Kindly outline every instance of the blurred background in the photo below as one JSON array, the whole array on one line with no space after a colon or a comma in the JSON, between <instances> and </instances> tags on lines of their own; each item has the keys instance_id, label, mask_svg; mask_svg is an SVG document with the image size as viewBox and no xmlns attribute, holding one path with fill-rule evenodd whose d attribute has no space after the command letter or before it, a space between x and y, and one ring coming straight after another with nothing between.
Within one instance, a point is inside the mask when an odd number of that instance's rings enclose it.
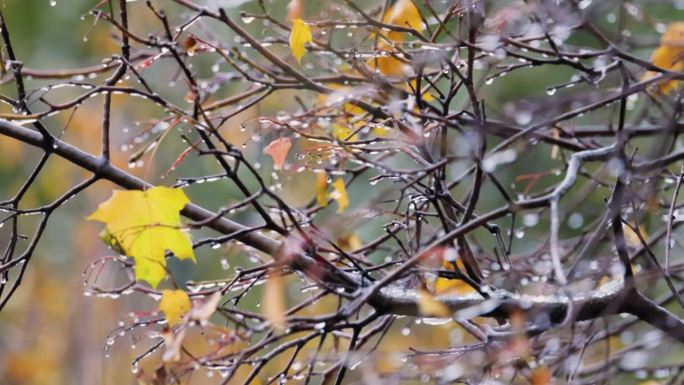
<instances>
[{"instance_id":1,"label":"blurred background","mask_svg":"<svg viewBox=\"0 0 684 385\"><path fill-rule=\"evenodd\" d=\"M107 336L129 312L152 311L157 307L154 301L139 296L114 299L85 296L82 273L95 260L111 253L98 238L101 226L83 219L111 194L112 184L101 182L67 203L54 214L17 292L0 316L0 383L4 385L132 384L136 382L129 363L140 350L133 338L122 338L113 345L108 358L105 352ZM88 11L99 2L95 0L6 0L1 3L2 11L9 27L16 55L27 67L38 70L79 68L97 65L120 49L114 29L102 21L95 23ZM114 96L113 122L114 164L156 184L172 184L177 176L209 175L217 170L211 162L196 159L186 162L166 178L161 177L183 147L179 138L171 136L164 141L151 163L128 165L138 127L159 112L157 108L128 97ZM567 82L573 73L549 66L514 72L484 87L481 92L488 104L488 114L523 125L562 106L558 104L548 105L546 87ZM643 10L651 19L632 23L620 11L623 1L603 1L592 11L596 23L609 31L618 31L618 24L630 31L634 40L631 51L647 59L659 40L658 30L669 21L684 20L684 1L662 1ZM86 101L74 114L60 114L44 120L47 126L64 140L94 154L99 153L99 133L102 116L102 98ZM0 137L0 200L11 197L34 168L40 152L11 139ZM23 201L23 207L33 207L49 203L88 174L58 158L51 158L37 182ZM226 247L219 250L199 250L197 265L174 263L172 267L179 280L218 278L249 262L240 252ZM410 346L445 346L463 336L461 331L449 325L414 328L408 333L402 323L382 347L390 357L385 365L402 365L393 354ZM258 115L274 116L278 111L296 108L293 98L281 93L231 120L224 130L233 144L247 143L246 152L252 159L259 159L264 143L240 130L239 123ZM538 146L525 153L500 177L504 183L513 184L517 175L548 171L561 163L549 159L549 147ZM204 183L187 188L190 198L200 197L204 206L215 209L240 196L225 184ZM563 224L564 238L575 235L582 222L593 221L602 209L604 192L598 191L579 207L569 223ZM313 196L312 174L290 174L284 181L283 195L291 202L305 202ZM174 68L161 65L145 75L154 84L164 88L165 96L182 104L184 92L174 86ZM158 25L151 25L144 1L131 1L129 14L132 30L158 32ZM256 11L256 1L196 0L210 6L225 5L236 18L241 10ZM377 198L383 190L383 183L372 189L362 187L350 189L351 205ZM208 76L228 69L224 62L216 70L211 59L193 61L196 70ZM542 222L521 230L533 242L548 227ZM315 19L318 11L328 6L326 1L306 2L305 15ZM490 189L483 197L482 207L494 207L502 203L499 195ZM273 10L272 15L285 19L286 0L265 2ZM57 81L28 80L27 88L34 89ZM603 122L608 115L597 113L585 118L585 122ZM16 95L12 82L0 86L1 94ZM570 38L579 45L592 45L592 40L581 35ZM218 92L226 96L243 87L229 84ZM256 33L269 34L273 30L254 24L247 26ZM22 222L22 230L30 234L36 223L28 219ZM99 282L116 284L117 274L111 273ZM176 9L169 1L154 1L160 8ZM66 98L79 94L71 90L51 94ZM248 222L253 219L246 213L240 220ZM512 1L486 5L496 8ZM371 239L372 232L358 235ZM520 184L519 191L524 194L525 184ZM333 211L321 215L334 218ZM516 246L524 250L524 239ZM91 80L100 83L102 76Z\"/></svg>"}]
</instances>

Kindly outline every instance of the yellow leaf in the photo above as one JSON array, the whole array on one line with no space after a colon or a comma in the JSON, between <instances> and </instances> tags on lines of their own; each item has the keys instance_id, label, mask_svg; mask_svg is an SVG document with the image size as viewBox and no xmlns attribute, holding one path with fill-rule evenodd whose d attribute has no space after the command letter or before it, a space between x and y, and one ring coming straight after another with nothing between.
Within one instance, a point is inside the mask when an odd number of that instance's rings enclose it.
<instances>
[{"instance_id":1,"label":"yellow leaf","mask_svg":"<svg viewBox=\"0 0 684 385\"><path fill-rule=\"evenodd\" d=\"M623 230L626 242L629 247L637 248L641 246L641 241L638 234L629 226L623 224ZM639 224L638 229L639 232L645 241L649 240L645 229L643 225ZM630 224L634 227L634 222Z\"/></svg>"},{"instance_id":2,"label":"yellow leaf","mask_svg":"<svg viewBox=\"0 0 684 385\"><path fill-rule=\"evenodd\" d=\"M409 82L411 86L407 85L405 86L406 91L412 94L413 94L413 90L416 89L417 85L417 81L418 80L414 79ZM428 102L432 101L434 100L434 96L428 92L426 91L421 94L422 98L423 101Z\"/></svg>"},{"instance_id":3,"label":"yellow leaf","mask_svg":"<svg viewBox=\"0 0 684 385\"><path fill-rule=\"evenodd\" d=\"M684 71L684 22L676 22L670 24L661 38L660 45L653 53L651 59L651 63L661 68L679 72ZM657 83L657 91L662 94L670 93L678 88L680 82L675 80L669 80ZM657 75L657 73L649 71L642 76L642 81L649 79Z\"/></svg>"},{"instance_id":4,"label":"yellow leaf","mask_svg":"<svg viewBox=\"0 0 684 385\"><path fill-rule=\"evenodd\" d=\"M391 47L386 44L379 44L380 53L376 58L371 58L368 62L369 67L376 69L381 73L387 76L396 77L404 77L408 68L408 66L403 62L390 54Z\"/></svg>"},{"instance_id":5,"label":"yellow leaf","mask_svg":"<svg viewBox=\"0 0 684 385\"><path fill-rule=\"evenodd\" d=\"M280 331L284 330L286 328L287 324L285 316L286 311L285 298L284 296L285 290L283 279L281 275L275 275L268 278L264 292L262 304L263 306L263 313L266 318L271 324L275 330Z\"/></svg>"},{"instance_id":6,"label":"yellow leaf","mask_svg":"<svg viewBox=\"0 0 684 385\"><path fill-rule=\"evenodd\" d=\"M275 140L271 142L264 148L263 153L272 157L274 164L274 169L281 169L285 162L289 151L292 145L291 141L288 137L283 137Z\"/></svg>"},{"instance_id":7,"label":"yellow leaf","mask_svg":"<svg viewBox=\"0 0 684 385\"><path fill-rule=\"evenodd\" d=\"M306 52L305 44L313 42L311 31L309 26L301 19L294 19L292 22L292 27L290 35L289 42L292 54L299 62Z\"/></svg>"},{"instance_id":8,"label":"yellow leaf","mask_svg":"<svg viewBox=\"0 0 684 385\"><path fill-rule=\"evenodd\" d=\"M450 317L451 313L448 307L444 304L435 299L430 293L425 290L419 290L418 295L418 305L419 311L423 316L430 317Z\"/></svg>"},{"instance_id":9,"label":"yellow leaf","mask_svg":"<svg viewBox=\"0 0 684 385\"><path fill-rule=\"evenodd\" d=\"M343 250L347 252L351 252L355 250L360 249L363 245L360 239L354 234L350 233L343 236L337 239L337 245Z\"/></svg>"},{"instance_id":10,"label":"yellow leaf","mask_svg":"<svg viewBox=\"0 0 684 385\"><path fill-rule=\"evenodd\" d=\"M444 294L446 293L464 295L477 292L474 288L464 281L459 279L436 278L434 286L434 292L437 294ZM466 271L465 265L455 249L448 249L444 254L441 265L442 268L448 270L455 270L454 265L455 264L457 269L462 272ZM453 263L445 256L451 253L456 256Z\"/></svg>"},{"instance_id":11,"label":"yellow leaf","mask_svg":"<svg viewBox=\"0 0 684 385\"><path fill-rule=\"evenodd\" d=\"M341 141L354 141L357 139L357 135L353 132L355 131L350 129L345 125L335 123L332 125L333 129L333 137Z\"/></svg>"},{"instance_id":12,"label":"yellow leaf","mask_svg":"<svg viewBox=\"0 0 684 385\"><path fill-rule=\"evenodd\" d=\"M327 176L325 172L320 172L316 174L316 196L317 204L321 207L325 207L328 205L327 180Z\"/></svg>"},{"instance_id":13,"label":"yellow leaf","mask_svg":"<svg viewBox=\"0 0 684 385\"><path fill-rule=\"evenodd\" d=\"M404 27L410 27L418 31L423 30L423 24L420 12L419 11L412 0L397 0L394 4L385 14L383 20L384 23L398 25Z\"/></svg>"},{"instance_id":14,"label":"yellow leaf","mask_svg":"<svg viewBox=\"0 0 684 385\"><path fill-rule=\"evenodd\" d=\"M171 252L180 259L190 259L194 261L195 257L189 235L181 230L180 212L189 200L182 190L160 186L146 190L114 191L110 199L100 204L97 210L86 219L98 221L106 223L106 229L116 240L127 256L133 257L135 264L135 271L136 279L147 281L152 287L156 287L166 274L165 254L167 250Z\"/></svg>"},{"instance_id":15,"label":"yellow leaf","mask_svg":"<svg viewBox=\"0 0 684 385\"><path fill-rule=\"evenodd\" d=\"M162 290L162 297L159 306L159 310L163 312L167 321L169 326L173 326L181 322L182 316L191 309L191 302L189 297L185 291L179 290Z\"/></svg>"},{"instance_id":16,"label":"yellow leaf","mask_svg":"<svg viewBox=\"0 0 684 385\"><path fill-rule=\"evenodd\" d=\"M329 195L337 201L338 207L338 213L343 213L349 204L348 196L343 178L337 178L333 183L333 192Z\"/></svg>"},{"instance_id":17,"label":"yellow leaf","mask_svg":"<svg viewBox=\"0 0 684 385\"><path fill-rule=\"evenodd\" d=\"M474 288L464 281L457 279L437 278L435 282L435 293L439 294L450 293L455 294L464 295L477 292Z\"/></svg>"}]
</instances>

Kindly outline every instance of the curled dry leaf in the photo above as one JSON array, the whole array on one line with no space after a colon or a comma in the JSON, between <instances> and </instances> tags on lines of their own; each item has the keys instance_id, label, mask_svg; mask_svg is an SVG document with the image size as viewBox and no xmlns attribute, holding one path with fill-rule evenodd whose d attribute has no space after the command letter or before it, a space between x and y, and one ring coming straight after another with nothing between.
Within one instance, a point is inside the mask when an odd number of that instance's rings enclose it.
<instances>
[{"instance_id":1,"label":"curled dry leaf","mask_svg":"<svg viewBox=\"0 0 684 385\"><path fill-rule=\"evenodd\" d=\"M195 54L196 50L198 47L198 43L197 39L192 36L188 36L183 42L183 47L189 56L193 56Z\"/></svg>"},{"instance_id":2,"label":"curled dry leaf","mask_svg":"<svg viewBox=\"0 0 684 385\"><path fill-rule=\"evenodd\" d=\"M316 190L316 198L317 204L321 207L326 207L328 204L328 197L327 188L328 184L327 180L327 176L325 172L320 172L316 174L316 184L315 182Z\"/></svg>"},{"instance_id":3,"label":"curled dry leaf","mask_svg":"<svg viewBox=\"0 0 684 385\"><path fill-rule=\"evenodd\" d=\"M548 385L552 377L552 374L548 368L544 367L536 367L533 371L530 377L530 385Z\"/></svg>"},{"instance_id":4,"label":"curled dry leaf","mask_svg":"<svg viewBox=\"0 0 684 385\"><path fill-rule=\"evenodd\" d=\"M221 293L217 291L207 298L204 303L198 306L193 308L190 313L190 319L198 321L202 324L206 324L211 316L213 315L222 297Z\"/></svg>"},{"instance_id":5,"label":"curled dry leaf","mask_svg":"<svg viewBox=\"0 0 684 385\"><path fill-rule=\"evenodd\" d=\"M175 362L181 359L181 349L182 345L186 332L186 328L181 329L176 332L170 328L163 332L161 336L164 340L165 348L166 348L161 360L165 362Z\"/></svg>"},{"instance_id":6,"label":"curled dry leaf","mask_svg":"<svg viewBox=\"0 0 684 385\"><path fill-rule=\"evenodd\" d=\"M266 318L277 331L282 331L286 328L287 324L285 316L286 309L284 292L285 294L285 287L282 275L274 275L267 278L262 302L263 314Z\"/></svg>"},{"instance_id":7,"label":"curled dry leaf","mask_svg":"<svg viewBox=\"0 0 684 385\"><path fill-rule=\"evenodd\" d=\"M289 21L293 21L297 19L301 19L302 17L303 5L303 0L292 0L288 3L287 10L287 17Z\"/></svg>"},{"instance_id":8,"label":"curled dry leaf","mask_svg":"<svg viewBox=\"0 0 684 385\"><path fill-rule=\"evenodd\" d=\"M275 140L271 142L264 148L263 153L272 157L275 169L281 169L285 162L289 151L292 145L292 143L290 139L286 137L282 137Z\"/></svg>"}]
</instances>

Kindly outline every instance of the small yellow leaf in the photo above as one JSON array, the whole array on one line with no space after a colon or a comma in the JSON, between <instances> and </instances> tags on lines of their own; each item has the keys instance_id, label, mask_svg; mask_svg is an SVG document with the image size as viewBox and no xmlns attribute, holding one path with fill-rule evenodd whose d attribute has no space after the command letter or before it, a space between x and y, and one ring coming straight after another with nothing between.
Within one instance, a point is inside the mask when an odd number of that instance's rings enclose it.
<instances>
[{"instance_id":1,"label":"small yellow leaf","mask_svg":"<svg viewBox=\"0 0 684 385\"><path fill-rule=\"evenodd\" d=\"M380 55L370 59L368 62L369 67L377 70L384 75L392 77L400 78L405 76L408 69L408 66L403 62L390 54L391 48L384 44L379 44Z\"/></svg>"},{"instance_id":2,"label":"small yellow leaf","mask_svg":"<svg viewBox=\"0 0 684 385\"><path fill-rule=\"evenodd\" d=\"M639 248L642 244L638 233L629 226L623 224L623 230L625 238L627 245L633 248ZM639 223L638 230L639 232L645 241L649 240L645 229L643 225ZM630 224L634 227L634 222Z\"/></svg>"},{"instance_id":3,"label":"small yellow leaf","mask_svg":"<svg viewBox=\"0 0 684 385\"><path fill-rule=\"evenodd\" d=\"M444 304L435 299L430 293L425 290L419 290L418 295L418 305L419 311L423 316L430 317L450 317L451 313L448 307Z\"/></svg>"},{"instance_id":4,"label":"small yellow leaf","mask_svg":"<svg viewBox=\"0 0 684 385\"><path fill-rule=\"evenodd\" d=\"M333 183L333 192L329 195L337 201L338 207L338 213L343 213L349 204L348 196L343 178L337 178Z\"/></svg>"},{"instance_id":5,"label":"small yellow leaf","mask_svg":"<svg viewBox=\"0 0 684 385\"><path fill-rule=\"evenodd\" d=\"M328 204L328 198L327 187L328 183L327 180L327 176L325 172L320 172L316 174L316 196L317 204L321 207L326 207Z\"/></svg>"},{"instance_id":6,"label":"small yellow leaf","mask_svg":"<svg viewBox=\"0 0 684 385\"><path fill-rule=\"evenodd\" d=\"M357 135L354 132L354 130L352 130L345 125L335 123L332 125L333 129L333 137L341 141L354 141L357 139Z\"/></svg>"},{"instance_id":7,"label":"small yellow leaf","mask_svg":"<svg viewBox=\"0 0 684 385\"><path fill-rule=\"evenodd\" d=\"M290 48L293 55L299 62L306 52L306 43L310 43L313 42L312 36L310 28L303 20L298 18L292 21L292 27L289 40Z\"/></svg>"},{"instance_id":8,"label":"small yellow leaf","mask_svg":"<svg viewBox=\"0 0 684 385\"><path fill-rule=\"evenodd\" d=\"M410 81L410 85L406 85L406 91L413 94L413 93L417 86L417 81L418 80L414 79ZM426 91L421 94L421 96L423 101L428 102L432 101L434 100L434 96L428 92Z\"/></svg>"},{"instance_id":9,"label":"small yellow leaf","mask_svg":"<svg viewBox=\"0 0 684 385\"><path fill-rule=\"evenodd\" d=\"M97 210L86 219L104 222L109 233L116 241L125 254L133 258L135 262L135 279L147 281L152 287L156 287L161 280L166 276L166 265L165 254L167 250L171 252L180 259L190 259L194 261L195 257L189 235L181 230L180 212L190 201L182 190L160 186L144 190L114 191L110 199L100 204Z\"/></svg>"},{"instance_id":10,"label":"small yellow leaf","mask_svg":"<svg viewBox=\"0 0 684 385\"><path fill-rule=\"evenodd\" d=\"M360 239L354 234L350 233L343 236L337 239L337 245L343 250L347 252L351 252L355 250L360 249L363 245Z\"/></svg>"},{"instance_id":11,"label":"small yellow leaf","mask_svg":"<svg viewBox=\"0 0 684 385\"><path fill-rule=\"evenodd\" d=\"M684 71L684 22L676 22L668 25L666 31L661 37L660 45L653 53L651 59L651 63L661 68L679 72ZM661 81L657 85L657 92L663 94L667 94L677 89L681 82L675 80ZM649 79L657 75L657 73L649 71L642 76L642 81Z\"/></svg>"},{"instance_id":12,"label":"small yellow leaf","mask_svg":"<svg viewBox=\"0 0 684 385\"><path fill-rule=\"evenodd\" d=\"M478 292L474 288L464 281L459 279L437 278L434 285L434 292L437 294L444 294L448 293L452 294L465 295ZM461 273L466 271L465 266L456 249L450 248L443 253L441 267L442 269L454 271L456 267Z\"/></svg>"},{"instance_id":13,"label":"small yellow leaf","mask_svg":"<svg viewBox=\"0 0 684 385\"><path fill-rule=\"evenodd\" d=\"M474 288L464 281L457 279L437 278L435 281L435 293L440 294L450 293L452 294L465 295L478 292Z\"/></svg>"},{"instance_id":14,"label":"small yellow leaf","mask_svg":"<svg viewBox=\"0 0 684 385\"><path fill-rule=\"evenodd\" d=\"M167 321L169 326L173 326L181 322L182 316L191 309L191 302L187 293L181 290L162 290L162 297L159 306L159 310L163 312Z\"/></svg>"},{"instance_id":15,"label":"small yellow leaf","mask_svg":"<svg viewBox=\"0 0 684 385\"><path fill-rule=\"evenodd\" d=\"M292 145L292 143L290 139L286 137L281 137L271 142L264 148L263 153L272 157L274 164L274 169L281 169L285 162L289 151Z\"/></svg>"},{"instance_id":16,"label":"small yellow leaf","mask_svg":"<svg viewBox=\"0 0 684 385\"><path fill-rule=\"evenodd\" d=\"M397 0L394 4L385 14L383 19L384 23L398 25L404 27L410 27L418 31L423 30L423 24L420 12L419 11L412 0Z\"/></svg>"},{"instance_id":17,"label":"small yellow leaf","mask_svg":"<svg viewBox=\"0 0 684 385\"><path fill-rule=\"evenodd\" d=\"M285 317L286 309L284 293L285 293L285 287L282 275L275 275L268 278L264 292L262 304L263 306L263 313L266 318L271 324L275 330L280 331L284 330L287 326L287 322Z\"/></svg>"}]
</instances>

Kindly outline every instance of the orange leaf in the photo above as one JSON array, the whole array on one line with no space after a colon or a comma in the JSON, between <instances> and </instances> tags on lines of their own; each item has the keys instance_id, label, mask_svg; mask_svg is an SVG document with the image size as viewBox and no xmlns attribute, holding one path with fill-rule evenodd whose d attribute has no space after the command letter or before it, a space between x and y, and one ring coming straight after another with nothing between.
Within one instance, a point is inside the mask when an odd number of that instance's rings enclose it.
<instances>
[{"instance_id":1,"label":"orange leaf","mask_svg":"<svg viewBox=\"0 0 684 385\"><path fill-rule=\"evenodd\" d=\"M287 8L287 17L289 21L292 21L296 19L301 19L302 15L303 4L303 0L291 0L288 5Z\"/></svg>"},{"instance_id":2,"label":"orange leaf","mask_svg":"<svg viewBox=\"0 0 684 385\"><path fill-rule=\"evenodd\" d=\"M195 54L196 50L198 47L198 41L192 36L188 36L183 42L183 47L188 54L189 56L193 56Z\"/></svg>"},{"instance_id":3,"label":"orange leaf","mask_svg":"<svg viewBox=\"0 0 684 385\"><path fill-rule=\"evenodd\" d=\"M676 22L670 24L661 38L660 45L653 53L651 59L651 63L661 68L679 72L684 71L684 22ZM680 82L675 80L661 81L657 85L657 92L663 94L670 93L678 88ZM648 71L642 77L642 81L649 79L657 75L657 72Z\"/></svg>"},{"instance_id":4,"label":"orange leaf","mask_svg":"<svg viewBox=\"0 0 684 385\"><path fill-rule=\"evenodd\" d=\"M282 137L275 140L270 143L264 148L263 153L272 157L274 164L274 169L281 169L284 164L292 144L290 139L286 137Z\"/></svg>"},{"instance_id":5,"label":"orange leaf","mask_svg":"<svg viewBox=\"0 0 684 385\"><path fill-rule=\"evenodd\" d=\"M543 367L539 367L534 369L530 378L530 385L545 385L549 384L552 377L551 373L548 369Z\"/></svg>"},{"instance_id":6,"label":"orange leaf","mask_svg":"<svg viewBox=\"0 0 684 385\"><path fill-rule=\"evenodd\" d=\"M317 204L321 207L325 207L328 205L327 180L327 176L325 172L320 172L316 174L316 196Z\"/></svg>"},{"instance_id":7,"label":"orange leaf","mask_svg":"<svg viewBox=\"0 0 684 385\"><path fill-rule=\"evenodd\" d=\"M423 315L429 317L451 317L451 312L447 306L441 302L435 299L430 293L425 290L419 290L418 295L418 304L419 312Z\"/></svg>"}]
</instances>

